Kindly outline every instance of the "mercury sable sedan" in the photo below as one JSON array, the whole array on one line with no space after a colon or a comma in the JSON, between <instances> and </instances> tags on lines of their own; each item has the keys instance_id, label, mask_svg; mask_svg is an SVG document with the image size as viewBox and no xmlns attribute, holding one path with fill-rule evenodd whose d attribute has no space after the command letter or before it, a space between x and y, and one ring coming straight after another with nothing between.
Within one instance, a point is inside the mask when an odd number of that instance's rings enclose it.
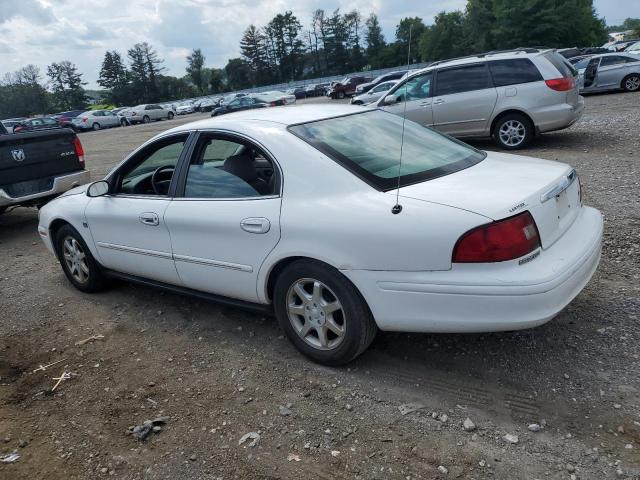
<instances>
[{"instance_id":1,"label":"mercury sable sedan","mask_svg":"<svg viewBox=\"0 0 640 480\"><path fill-rule=\"evenodd\" d=\"M71 190L41 209L38 231L50 251L56 255L69 281L84 293L98 291L110 276L273 312L296 348L318 362L335 365L351 361L369 346L378 329L417 332L481 332L523 329L543 324L560 312L586 285L599 263L603 223L599 211L583 205L577 172L567 164L501 153L485 153L410 121L384 111L344 105L252 110L184 125L158 135L136 150L101 181Z\"/></svg>"}]
</instances>

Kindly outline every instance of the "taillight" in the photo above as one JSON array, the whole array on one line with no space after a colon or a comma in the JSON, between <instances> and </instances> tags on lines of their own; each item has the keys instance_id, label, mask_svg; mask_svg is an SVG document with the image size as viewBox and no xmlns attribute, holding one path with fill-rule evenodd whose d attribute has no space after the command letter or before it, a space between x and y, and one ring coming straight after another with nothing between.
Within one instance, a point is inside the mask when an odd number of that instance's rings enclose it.
<instances>
[{"instance_id":1,"label":"taillight","mask_svg":"<svg viewBox=\"0 0 640 480\"><path fill-rule=\"evenodd\" d=\"M19 132L23 130L23 127L19 126L15 126L13 129L13 131L14 133Z\"/></svg>"},{"instance_id":2,"label":"taillight","mask_svg":"<svg viewBox=\"0 0 640 480\"><path fill-rule=\"evenodd\" d=\"M88 119L88 117L83 117L82 120L84 122L86 122Z\"/></svg>"},{"instance_id":3,"label":"taillight","mask_svg":"<svg viewBox=\"0 0 640 480\"><path fill-rule=\"evenodd\" d=\"M575 86L575 81L574 77L561 77L563 78L550 79L545 81L546 85L553 90L558 91L567 91L573 89Z\"/></svg>"},{"instance_id":4,"label":"taillight","mask_svg":"<svg viewBox=\"0 0 640 480\"><path fill-rule=\"evenodd\" d=\"M276 106L276 102L275 101L271 101L273 102L270 102L270 106Z\"/></svg>"},{"instance_id":5,"label":"taillight","mask_svg":"<svg viewBox=\"0 0 640 480\"><path fill-rule=\"evenodd\" d=\"M521 257L540 247L540 240L538 230L532 215L528 211L518 215L475 228L466 233L458 240L453 253L453 262L464 263L473 263L496 262L511 260Z\"/></svg>"},{"instance_id":6,"label":"taillight","mask_svg":"<svg viewBox=\"0 0 640 480\"><path fill-rule=\"evenodd\" d=\"M131 116L136 116L137 115L136 112L132 112Z\"/></svg>"},{"instance_id":7,"label":"taillight","mask_svg":"<svg viewBox=\"0 0 640 480\"><path fill-rule=\"evenodd\" d=\"M84 164L84 152L83 147L78 137L74 137L74 146L76 155L78 159L79 163Z\"/></svg>"}]
</instances>

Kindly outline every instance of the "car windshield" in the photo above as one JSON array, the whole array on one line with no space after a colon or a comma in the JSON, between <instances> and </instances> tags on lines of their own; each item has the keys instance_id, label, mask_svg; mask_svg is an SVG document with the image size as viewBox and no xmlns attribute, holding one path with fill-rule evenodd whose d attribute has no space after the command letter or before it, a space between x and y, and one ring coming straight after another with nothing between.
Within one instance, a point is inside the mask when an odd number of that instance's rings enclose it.
<instances>
[{"instance_id":1,"label":"car windshield","mask_svg":"<svg viewBox=\"0 0 640 480\"><path fill-rule=\"evenodd\" d=\"M400 184L403 186L450 174L473 165L483 160L486 154L467 145L414 122L408 121L404 122L404 135L402 117L378 110L371 111L291 126L289 131L310 144L379 190L390 190L397 187L400 171ZM402 147L402 169L398 166Z\"/></svg>"}]
</instances>

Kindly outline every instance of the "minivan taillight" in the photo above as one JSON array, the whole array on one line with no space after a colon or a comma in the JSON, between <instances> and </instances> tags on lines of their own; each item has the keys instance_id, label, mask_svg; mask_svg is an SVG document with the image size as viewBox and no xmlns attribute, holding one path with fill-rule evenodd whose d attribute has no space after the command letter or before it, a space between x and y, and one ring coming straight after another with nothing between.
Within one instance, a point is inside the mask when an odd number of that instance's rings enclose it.
<instances>
[{"instance_id":1,"label":"minivan taillight","mask_svg":"<svg viewBox=\"0 0 640 480\"><path fill-rule=\"evenodd\" d=\"M78 159L79 163L84 164L84 152L83 147L78 137L74 137L74 146L76 155Z\"/></svg>"},{"instance_id":2,"label":"minivan taillight","mask_svg":"<svg viewBox=\"0 0 640 480\"><path fill-rule=\"evenodd\" d=\"M512 217L480 226L473 229L464 234L458 241L453 252L453 262L460 263L479 263L498 262L516 259L525 255L540 247L540 240L538 230L532 215L527 211Z\"/></svg>"},{"instance_id":3,"label":"minivan taillight","mask_svg":"<svg viewBox=\"0 0 640 480\"><path fill-rule=\"evenodd\" d=\"M563 78L550 79L545 81L546 85L551 89L557 91L567 91L573 89L575 86L575 79L572 77L561 77Z\"/></svg>"}]
</instances>

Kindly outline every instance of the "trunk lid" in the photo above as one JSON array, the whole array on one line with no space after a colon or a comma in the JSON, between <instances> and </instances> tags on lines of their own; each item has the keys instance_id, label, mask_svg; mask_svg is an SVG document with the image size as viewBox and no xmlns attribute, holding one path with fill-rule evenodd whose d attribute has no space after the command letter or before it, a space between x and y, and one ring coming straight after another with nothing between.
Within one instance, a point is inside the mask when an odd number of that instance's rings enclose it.
<instances>
[{"instance_id":1,"label":"trunk lid","mask_svg":"<svg viewBox=\"0 0 640 480\"><path fill-rule=\"evenodd\" d=\"M506 218L528 210L533 216L539 231L543 248L548 248L568 229L575 219L581 206L578 180L574 170L568 165L556 162L509 154L488 152L487 158L474 166L452 174L401 188L400 196L413 198L429 202L442 204L473 212L487 217L488 221Z\"/></svg>"}]
</instances>

